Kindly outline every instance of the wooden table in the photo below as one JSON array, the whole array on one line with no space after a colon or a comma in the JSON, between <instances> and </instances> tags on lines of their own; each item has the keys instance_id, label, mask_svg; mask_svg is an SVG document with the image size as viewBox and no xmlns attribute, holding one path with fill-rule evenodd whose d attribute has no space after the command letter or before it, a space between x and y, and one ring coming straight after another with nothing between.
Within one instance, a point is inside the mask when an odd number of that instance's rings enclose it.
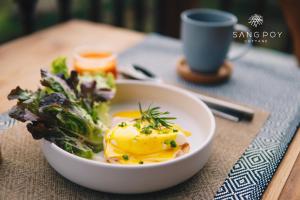
<instances>
[{"instance_id":1,"label":"wooden table","mask_svg":"<svg viewBox=\"0 0 300 200\"><path fill-rule=\"evenodd\" d=\"M119 52L143 40L146 35L136 32L105 25L96 24L94 23L75 20L38 32L26 37L22 38L16 40L0 46L0 113L5 111L14 104L5 99L10 90L20 84L24 88L34 89L39 85L39 69L43 67L47 68L52 59L60 55L65 55L69 56L72 49L77 46L97 43L107 47L113 51ZM300 193L297 187L300 185L300 156L298 156L300 151L300 132L299 129L276 173L264 194L263 199L273 200L276 199L300 199Z\"/></svg>"}]
</instances>

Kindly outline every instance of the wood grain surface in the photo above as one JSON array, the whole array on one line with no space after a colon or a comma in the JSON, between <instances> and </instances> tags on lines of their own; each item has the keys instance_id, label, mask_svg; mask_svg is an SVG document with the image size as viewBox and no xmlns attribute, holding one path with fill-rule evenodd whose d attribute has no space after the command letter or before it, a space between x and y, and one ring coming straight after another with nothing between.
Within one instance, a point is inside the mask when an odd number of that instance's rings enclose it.
<instances>
[{"instance_id":1,"label":"wood grain surface","mask_svg":"<svg viewBox=\"0 0 300 200\"><path fill-rule=\"evenodd\" d=\"M40 77L40 68L47 68L51 61L56 57L62 55L71 56L73 49L81 45L97 45L115 52L119 52L143 40L144 34L114 27L107 25L101 25L94 23L74 20L69 22L38 32L26 37L18 39L1 46L0 47L0 113L7 111L13 104L15 102L9 102L6 97L10 90L18 85L22 86L22 88L34 89L38 86Z\"/></svg>"},{"instance_id":2,"label":"wood grain surface","mask_svg":"<svg viewBox=\"0 0 300 200\"><path fill-rule=\"evenodd\" d=\"M20 84L24 88L34 89L38 86L39 74L39 69L42 67L47 68L52 59L60 55L64 55L71 56L71 53L74 48L81 45L100 45L115 52L119 52L143 40L144 34L136 32L105 25L82 21L72 20L72 21L38 32L26 37L18 39L0 46L0 113L8 110L13 104L13 102L9 102L6 97L10 90ZM263 199L267 200L282 199L300 199L300 193L298 188L300 184L300 159L299 155L300 147L300 132L299 129L285 156L268 187L264 194Z\"/></svg>"},{"instance_id":3,"label":"wood grain surface","mask_svg":"<svg viewBox=\"0 0 300 200\"><path fill-rule=\"evenodd\" d=\"M286 153L286 154L280 164L275 173L264 194L262 199L265 200L275 200L280 198L282 200L288 200L291 198L281 198L283 197L287 197L287 195L294 196L294 195L298 195L298 200L300 199L299 196L300 195L299 190L295 189L296 186L300 187L300 159L299 155L300 149L300 129L298 129L298 130ZM293 169L293 173L297 176L298 173L298 177L297 177L292 181L290 176L291 172L292 168ZM294 185L295 180L298 181L298 185ZM294 170L293 168L294 165ZM289 188L284 188L287 187Z\"/></svg>"},{"instance_id":4,"label":"wood grain surface","mask_svg":"<svg viewBox=\"0 0 300 200\"><path fill-rule=\"evenodd\" d=\"M279 199L282 200L299 200L300 198L300 192L299 188L300 184L300 154L299 154L291 172L289 176L283 189L280 194ZM298 142L298 147L300 146ZM298 132L299 134L299 131Z\"/></svg>"}]
</instances>

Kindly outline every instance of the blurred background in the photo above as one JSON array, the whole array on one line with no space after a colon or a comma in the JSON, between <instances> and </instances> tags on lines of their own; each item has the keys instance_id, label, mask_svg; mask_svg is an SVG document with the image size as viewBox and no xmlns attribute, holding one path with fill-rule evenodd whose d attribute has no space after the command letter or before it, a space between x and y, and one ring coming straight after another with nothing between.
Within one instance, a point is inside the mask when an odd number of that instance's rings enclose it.
<instances>
[{"instance_id":1,"label":"blurred background","mask_svg":"<svg viewBox=\"0 0 300 200\"><path fill-rule=\"evenodd\" d=\"M264 22L260 30L269 31L282 31L285 37L275 39L267 43L259 43L255 45L277 50L288 53L292 53L292 42L278 1L270 0L0 0L0 44L4 43L27 34L46 28L71 19L83 19L108 24L144 32L156 32L173 37L179 37L180 20L179 15L183 10L199 7L225 10L231 12L237 16L240 24L248 25L248 17L256 13L263 16Z\"/></svg>"}]
</instances>

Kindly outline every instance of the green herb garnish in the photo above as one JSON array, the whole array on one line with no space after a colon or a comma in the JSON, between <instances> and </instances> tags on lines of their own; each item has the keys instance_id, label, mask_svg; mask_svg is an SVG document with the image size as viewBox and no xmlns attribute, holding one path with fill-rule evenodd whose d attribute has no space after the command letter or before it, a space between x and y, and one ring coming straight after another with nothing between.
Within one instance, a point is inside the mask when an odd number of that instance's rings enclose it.
<instances>
[{"instance_id":1,"label":"green herb garnish","mask_svg":"<svg viewBox=\"0 0 300 200\"><path fill-rule=\"evenodd\" d=\"M136 121L136 124L135 122L134 127L137 127L135 128L139 129L141 128L141 124L140 121Z\"/></svg>"},{"instance_id":2,"label":"green herb garnish","mask_svg":"<svg viewBox=\"0 0 300 200\"><path fill-rule=\"evenodd\" d=\"M142 118L136 119L136 122L134 126L138 128L138 129L142 129L141 133L149 134L153 131L150 130L160 130L164 128L166 128L168 129L172 127L171 122L169 121L177 119L174 117L168 117L167 115L171 114L168 112L162 112L160 111L160 107L152 107L150 106L146 109L148 110L143 110L141 105L139 102L139 110ZM143 127L140 127L144 124L147 124Z\"/></svg>"},{"instance_id":3,"label":"green herb garnish","mask_svg":"<svg viewBox=\"0 0 300 200\"><path fill-rule=\"evenodd\" d=\"M129 160L129 156L125 154L121 157L125 160Z\"/></svg>"},{"instance_id":4,"label":"green herb garnish","mask_svg":"<svg viewBox=\"0 0 300 200\"><path fill-rule=\"evenodd\" d=\"M157 128L160 126L167 127L165 128L169 128L171 127L171 123L170 120L174 120L177 118L173 117L169 117L165 116L170 114L170 113L166 111L167 112L161 112L159 111L160 107L153 107L149 106L147 110L143 111L140 102L139 105L139 110L141 114L141 121L145 121L149 122L152 126L153 128Z\"/></svg>"},{"instance_id":5,"label":"green herb garnish","mask_svg":"<svg viewBox=\"0 0 300 200\"><path fill-rule=\"evenodd\" d=\"M176 142L173 140L170 141L170 145L172 148L176 148L177 146Z\"/></svg>"},{"instance_id":6,"label":"green herb garnish","mask_svg":"<svg viewBox=\"0 0 300 200\"><path fill-rule=\"evenodd\" d=\"M146 126L142 128L141 132L145 134L151 134L152 132L151 127L150 126Z\"/></svg>"},{"instance_id":7,"label":"green herb garnish","mask_svg":"<svg viewBox=\"0 0 300 200\"><path fill-rule=\"evenodd\" d=\"M126 122L122 122L117 126L122 127L126 127L127 125L127 123Z\"/></svg>"}]
</instances>

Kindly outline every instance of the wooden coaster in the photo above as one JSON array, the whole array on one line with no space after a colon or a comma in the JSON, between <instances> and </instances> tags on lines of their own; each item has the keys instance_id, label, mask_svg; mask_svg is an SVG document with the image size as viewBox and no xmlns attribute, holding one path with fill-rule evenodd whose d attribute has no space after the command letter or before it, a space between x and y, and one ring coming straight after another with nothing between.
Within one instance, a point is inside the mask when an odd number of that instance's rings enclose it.
<instances>
[{"instance_id":1,"label":"wooden coaster","mask_svg":"<svg viewBox=\"0 0 300 200\"><path fill-rule=\"evenodd\" d=\"M210 84L215 84L223 82L227 80L228 80L232 73L232 68L233 70L232 64L227 61L224 62L224 63L216 73L200 73L192 71L188 65L185 59L186 58L181 58L177 64L177 72L184 80L195 83Z\"/></svg>"}]
</instances>

